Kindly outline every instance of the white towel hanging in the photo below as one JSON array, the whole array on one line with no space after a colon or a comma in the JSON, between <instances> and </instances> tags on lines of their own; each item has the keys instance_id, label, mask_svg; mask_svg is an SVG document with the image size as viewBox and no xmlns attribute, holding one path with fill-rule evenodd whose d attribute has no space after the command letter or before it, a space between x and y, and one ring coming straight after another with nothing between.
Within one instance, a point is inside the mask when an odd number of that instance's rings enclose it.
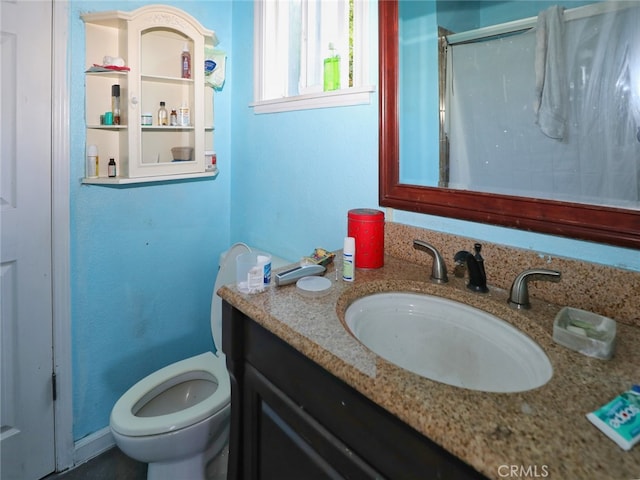
<instances>
[{"instance_id":1,"label":"white towel hanging","mask_svg":"<svg viewBox=\"0 0 640 480\"><path fill-rule=\"evenodd\" d=\"M563 140L566 132L568 91L566 79L566 65L564 43L564 28L563 9L558 6L552 6L539 14L536 29L536 52L535 67L536 81L535 85L536 91L536 122L544 134L552 138Z\"/></svg>"}]
</instances>

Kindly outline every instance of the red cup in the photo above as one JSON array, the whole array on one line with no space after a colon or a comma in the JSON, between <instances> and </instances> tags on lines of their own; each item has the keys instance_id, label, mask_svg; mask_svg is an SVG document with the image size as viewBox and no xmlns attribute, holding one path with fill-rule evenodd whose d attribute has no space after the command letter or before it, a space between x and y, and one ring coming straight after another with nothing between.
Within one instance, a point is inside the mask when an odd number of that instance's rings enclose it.
<instances>
[{"instance_id":1,"label":"red cup","mask_svg":"<svg viewBox=\"0 0 640 480\"><path fill-rule=\"evenodd\" d=\"M363 269L373 269L382 267L384 264L384 212L372 209L353 209L348 211L348 237L355 237L355 267Z\"/></svg>"}]
</instances>

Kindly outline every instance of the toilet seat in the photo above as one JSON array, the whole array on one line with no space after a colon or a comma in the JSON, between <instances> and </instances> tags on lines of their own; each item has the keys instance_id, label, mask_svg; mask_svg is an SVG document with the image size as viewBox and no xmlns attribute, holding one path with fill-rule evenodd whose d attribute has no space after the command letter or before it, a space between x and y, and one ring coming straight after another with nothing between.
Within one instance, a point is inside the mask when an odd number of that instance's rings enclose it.
<instances>
[{"instance_id":1,"label":"toilet seat","mask_svg":"<svg viewBox=\"0 0 640 480\"><path fill-rule=\"evenodd\" d=\"M172 364L145 377L130 388L116 403L112 411L110 422L111 428L121 435L134 436L145 436L166 433L186 427L215 414L230 404L230 380L226 367L224 355L216 356L210 351ZM217 389L206 399L192 406L170 414L147 417L140 417L135 415L134 408L140 407L169 388L183 381L192 380L198 378L209 380L215 380L218 384ZM157 391L155 395L149 393Z\"/></svg>"}]
</instances>

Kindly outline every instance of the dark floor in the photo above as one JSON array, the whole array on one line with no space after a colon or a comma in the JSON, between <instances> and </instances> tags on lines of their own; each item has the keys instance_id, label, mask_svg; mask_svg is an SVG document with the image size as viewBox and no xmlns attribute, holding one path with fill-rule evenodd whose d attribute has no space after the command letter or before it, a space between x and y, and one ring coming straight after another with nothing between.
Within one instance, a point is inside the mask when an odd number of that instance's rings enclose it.
<instances>
[{"instance_id":1,"label":"dark floor","mask_svg":"<svg viewBox=\"0 0 640 480\"><path fill-rule=\"evenodd\" d=\"M147 480L147 464L138 462L128 457L117 448L114 447L85 463L65 472L50 475L41 480ZM208 463L205 475L208 480L226 480L227 476L228 445L214 460Z\"/></svg>"},{"instance_id":2,"label":"dark floor","mask_svg":"<svg viewBox=\"0 0 640 480\"><path fill-rule=\"evenodd\" d=\"M44 480L146 480L147 470L147 464L138 462L126 456L116 446L106 452L75 468L65 472L48 476Z\"/></svg>"}]
</instances>

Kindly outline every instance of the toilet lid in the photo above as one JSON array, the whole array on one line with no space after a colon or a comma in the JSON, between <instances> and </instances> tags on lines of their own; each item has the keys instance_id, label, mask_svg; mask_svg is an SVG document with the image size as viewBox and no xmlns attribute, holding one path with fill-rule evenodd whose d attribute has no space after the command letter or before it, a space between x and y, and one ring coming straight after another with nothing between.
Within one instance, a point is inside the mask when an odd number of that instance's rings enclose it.
<instances>
[{"instance_id":1,"label":"toilet lid","mask_svg":"<svg viewBox=\"0 0 640 480\"><path fill-rule=\"evenodd\" d=\"M235 283L236 279L236 259L239 254L250 252L251 250L245 243L236 243L229 249L224 257L220 262L219 270L217 275L212 297L211 316L211 326L212 334L217 351L221 351L222 343L222 299L217 295L217 291L224 285Z\"/></svg>"}]
</instances>

